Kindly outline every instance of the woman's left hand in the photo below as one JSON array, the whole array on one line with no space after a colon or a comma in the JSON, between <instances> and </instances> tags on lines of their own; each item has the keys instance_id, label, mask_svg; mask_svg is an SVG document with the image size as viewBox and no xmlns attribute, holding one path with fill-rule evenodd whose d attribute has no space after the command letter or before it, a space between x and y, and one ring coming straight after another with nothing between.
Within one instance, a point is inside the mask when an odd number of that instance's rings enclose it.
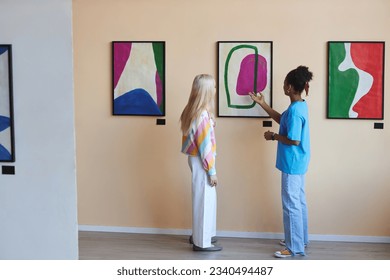
<instances>
[{"instance_id":1,"label":"woman's left hand","mask_svg":"<svg viewBox=\"0 0 390 280\"><path fill-rule=\"evenodd\" d=\"M274 135L274 132L272 132L268 130L268 132L267 130L264 134L264 138L267 140L272 140L272 136Z\"/></svg>"},{"instance_id":2,"label":"woman's left hand","mask_svg":"<svg viewBox=\"0 0 390 280\"><path fill-rule=\"evenodd\" d=\"M209 179L211 181L209 182L212 187L216 187L218 183L218 179L216 175L211 175Z\"/></svg>"}]
</instances>

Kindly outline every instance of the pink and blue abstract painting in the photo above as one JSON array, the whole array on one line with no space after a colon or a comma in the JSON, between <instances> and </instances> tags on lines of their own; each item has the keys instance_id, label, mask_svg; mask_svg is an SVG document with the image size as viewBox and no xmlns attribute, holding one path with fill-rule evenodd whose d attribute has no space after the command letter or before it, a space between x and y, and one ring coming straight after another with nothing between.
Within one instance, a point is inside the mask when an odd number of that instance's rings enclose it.
<instances>
[{"instance_id":1,"label":"pink and blue abstract painting","mask_svg":"<svg viewBox=\"0 0 390 280\"><path fill-rule=\"evenodd\" d=\"M218 116L225 117L269 117L267 113L250 98L249 92L262 92L267 103L272 106L272 42L268 41L254 42L234 42L220 41L218 44Z\"/></svg>"},{"instance_id":2,"label":"pink and blue abstract painting","mask_svg":"<svg viewBox=\"0 0 390 280\"><path fill-rule=\"evenodd\" d=\"M12 90L12 45L0 45L0 162L11 162L15 161L14 145L13 122L13 113Z\"/></svg>"},{"instance_id":3,"label":"pink and blue abstract painting","mask_svg":"<svg viewBox=\"0 0 390 280\"><path fill-rule=\"evenodd\" d=\"M113 115L132 115L155 116L165 116L165 42L157 41L153 42L125 41L112 41L113 61Z\"/></svg>"}]
</instances>

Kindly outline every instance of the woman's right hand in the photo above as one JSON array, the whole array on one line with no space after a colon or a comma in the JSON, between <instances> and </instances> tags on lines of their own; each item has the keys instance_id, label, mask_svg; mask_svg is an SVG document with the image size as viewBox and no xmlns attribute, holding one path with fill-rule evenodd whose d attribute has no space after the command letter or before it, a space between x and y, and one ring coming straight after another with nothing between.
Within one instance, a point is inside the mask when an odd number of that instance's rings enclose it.
<instances>
[{"instance_id":1,"label":"woman's right hand","mask_svg":"<svg viewBox=\"0 0 390 280\"><path fill-rule=\"evenodd\" d=\"M253 101L254 101L260 105L265 104L265 99L263 93L259 92L258 93L250 92L249 94Z\"/></svg>"},{"instance_id":2,"label":"woman's right hand","mask_svg":"<svg viewBox=\"0 0 390 280\"><path fill-rule=\"evenodd\" d=\"M218 180L216 175L212 175L209 177L210 183L210 184L212 187L216 187L218 183Z\"/></svg>"}]
</instances>

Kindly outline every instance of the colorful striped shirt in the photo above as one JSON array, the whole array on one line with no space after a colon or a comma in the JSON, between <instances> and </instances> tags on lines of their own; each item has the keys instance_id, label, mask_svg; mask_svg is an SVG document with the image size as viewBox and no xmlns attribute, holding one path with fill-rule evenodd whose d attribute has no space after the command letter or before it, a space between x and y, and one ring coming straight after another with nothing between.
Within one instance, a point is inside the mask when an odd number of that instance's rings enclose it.
<instances>
[{"instance_id":1,"label":"colorful striped shirt","mask_svg":"<svg viewBox=\"0 0 390 280\"><path fill-rule=\"evenodd\" d=\"M203 164L204 169L207 171L208 175L216 175L215 161L216 153L216 143L214 129L214 121L210 117L207 111L203 111L198 119L194 120L191 125L187 135L183 135L182 142L182 153L186 154L190 156L200 156Z\"/></svg>"}]
</instances>

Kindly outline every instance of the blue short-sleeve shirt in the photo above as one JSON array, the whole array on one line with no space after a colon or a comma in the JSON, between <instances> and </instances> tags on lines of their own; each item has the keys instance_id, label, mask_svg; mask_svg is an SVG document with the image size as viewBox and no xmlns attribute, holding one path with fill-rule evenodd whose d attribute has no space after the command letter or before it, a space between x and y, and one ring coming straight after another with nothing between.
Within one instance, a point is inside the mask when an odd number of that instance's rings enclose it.
<instances>
[{"instance_id":1,"label":"blue short-sleeve shirt","mask_svg":"<svg viewBox=\"0 0 390 280\"><path fill-rule=\"evenodd\" d=\"M308 108L306 101L294 101L281 116L279 134L287 137L288 139L301 142L298 146L292 145L286 145L279 141L277 151L276 168L287 174L300 175L305 174L307 171L310 159L310 138L309 131Z\"/></svg>"}]
</instances>

